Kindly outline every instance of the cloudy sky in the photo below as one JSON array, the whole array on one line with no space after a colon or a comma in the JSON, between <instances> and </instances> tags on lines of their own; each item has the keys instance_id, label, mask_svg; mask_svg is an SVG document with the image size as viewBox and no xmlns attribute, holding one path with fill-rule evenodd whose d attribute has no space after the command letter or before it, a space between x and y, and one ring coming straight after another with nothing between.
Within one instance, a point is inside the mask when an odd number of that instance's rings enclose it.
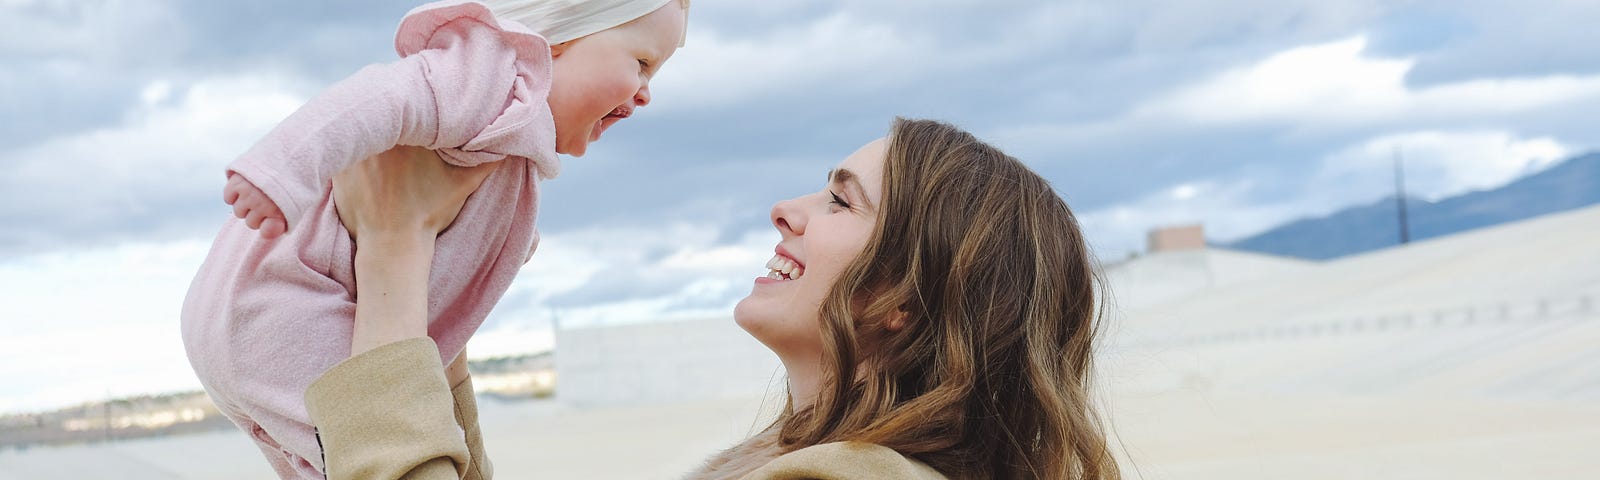
<instances>
[{"instance_id":1,"label":"cloudy sky","mask_svg":"<svg viewBox=\"0 0 1600 480\"><path fill-rule=\"evenodd\" d=\"M473 343L474 357L522 352L550 346L552 323L567 327L678 318L726 317L779 239L766 220L771 203L820 187L826 169L860 145L884 134L895 115L950 120L999 145L1050 179L1079 215L1100 258L1117 259L1139 249L1147 228L1201 221L1214 241L1238 239L1284 221L1377 200L1390 189L1389 162L1397 148L1405 152L1413 191L1434 198L1494 186L1600 145L1600 3L1592 0L1205 0L1028 1L694 0L687 43L653 83L654 103L609 132L584 158L566 158L562 177L546 184L541 249ZM187 285L229 209L220 202L223 166L314 93L365 64L392 60L391 29L412 3L378 0L239 2L202 0L0 0L0 143L0 311L0 412L55 407L106 396L195 388L178 336L178 310Z\"/></svg>"}]
</instances>

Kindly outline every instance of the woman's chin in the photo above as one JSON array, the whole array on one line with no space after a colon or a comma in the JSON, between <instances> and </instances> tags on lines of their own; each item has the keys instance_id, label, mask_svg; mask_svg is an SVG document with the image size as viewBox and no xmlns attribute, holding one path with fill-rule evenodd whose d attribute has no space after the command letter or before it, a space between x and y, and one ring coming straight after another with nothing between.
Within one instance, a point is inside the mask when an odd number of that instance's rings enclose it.
<instances>
[{"instance_id":1,"label":"woman's chin","mask_svg":"<svg viewBox=\"0 0 1600 480\"><path fill-rule=\"evenodd\" d=\"M766 343L764 337L772 328L771 319L763 315L757 301L747 297L739 302L734 308L733 317L735 323L748 334L758 340Z\"/></svg>"},{"instance_id":2,"label":"woman's chin","mask_svg":"<svg viewBox=\"0 0 1600 480\"><path fill-rule=\"evenodd\" d=\"M747 305L752 301L748 296L738 302L734 309L733 316L735 323L745 330L753 335L751 328L751 306Z\"/></svg>"}]
</instances>

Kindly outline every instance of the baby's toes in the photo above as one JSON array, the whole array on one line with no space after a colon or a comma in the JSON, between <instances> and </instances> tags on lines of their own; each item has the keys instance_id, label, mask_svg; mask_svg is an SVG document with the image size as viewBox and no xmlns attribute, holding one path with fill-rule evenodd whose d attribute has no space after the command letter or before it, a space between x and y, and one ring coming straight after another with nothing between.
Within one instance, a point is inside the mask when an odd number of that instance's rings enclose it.
<instances>
[{"instance_id":1,"label":"baby's toes","mask_svg":"<svg viewBox=\"0 0 1600 480\"><path fill-rule=\"evenodd\" d=\"M252 209L258 209L262 211L264 216L268 218L284 219L285 217L279 206L263 193L258 192L259 201L258 199Z\"/></svg>"},{"instance_id":2,"label":"baby's toes","mask_svg":"<svg viewBox=\"0 0 1600 480\"><path fill-rule=\"evenodd\" d=\"M268 216L263 218L260 224L260 233L263 238L268 239L274 239L286 232L286 225L284 219L275 217Z\"/></svg>"},{"instance_id":3,"label":"baby's toes","mask_svg":"<svg viewBox=\"0 0 1600 480\"><path fill-rule=\"evenodd\" d=\"M246 224L250 229L259 229L263 221L267 217L258 209L252 209L245 218Z\"/></svg>"},{"instance_id":4,"label":"baby's toes","mask_svg":"<svg viewBox=\"0 0 1600 480\"><path fill-rule=\"evenodd\" d=\"M226 204L233 205L239 198L244 189L244 186L248 183L243 180L242 176L232 175L228 179L223 191L223 199Z\"/></svg>"}]
</instances>

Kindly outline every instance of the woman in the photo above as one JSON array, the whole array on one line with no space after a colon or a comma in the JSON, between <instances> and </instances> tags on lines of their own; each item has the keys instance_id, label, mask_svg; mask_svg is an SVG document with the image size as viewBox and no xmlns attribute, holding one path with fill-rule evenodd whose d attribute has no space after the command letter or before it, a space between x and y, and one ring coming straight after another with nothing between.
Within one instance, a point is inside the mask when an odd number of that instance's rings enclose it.
<instances>
[{"instance_id":1,"label":"woman","mask_svg":"<svg viewBox=\"0 0 1600 480\"><path fill-rule=\"evenodd\" d=\"M1090 260L1072 213L1043 179L1016 160L947 124L897 119L889 137L865 145L830 172L826 189L775 205L771 220L782 236L769 269L735 310L736 322L780 356L789 376L789 404L769 428L713 458L690 478L1119 478L1088 393L1097 314ZM357 167L334 181L341 216L357 236L358 308L353 357L330 371L307 393L313 419L321 431L331 478L361 477L453 478L483 462L477 442L469 386L459 364L448 382L427 339L421 313L432 235L447 225L480 172L447 168L420 155L406 167ZM455 417L448 385L455 385ZM429 180L441 171L449 181Z\"/></svg>"}]
</instances>

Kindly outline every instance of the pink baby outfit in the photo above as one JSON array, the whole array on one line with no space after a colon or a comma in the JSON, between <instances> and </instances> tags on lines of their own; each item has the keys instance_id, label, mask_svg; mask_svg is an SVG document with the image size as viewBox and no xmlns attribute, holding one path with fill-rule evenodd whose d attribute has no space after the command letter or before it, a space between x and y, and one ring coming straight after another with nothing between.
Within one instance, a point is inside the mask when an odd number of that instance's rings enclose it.
<instances>
[{"instance_id":1,"label":"pink baby outfit","mask_svg":"<svg viewBox=\"0 0 1600 480\"><path fill-rule=\"evenodd\" d=\"M266 193L284 212L289 228L285 235L268 241L235 217L225 224L189 290L182 311L182 334L191 365L219 409L252 436L282 478L323 478L320 447L303 404L303 394L313 379L349 355L355 307L354 244L338 219L331 195L331 177L346 166L403 144L436 149L447 162L465 166L504 161L467 201L454 224L439 236L429 284L429 335L437 342L444 363L454 359L503 294L538 242L535 224L539 180L557 175L554 126L547 101L551 80L551 53L546 40L516 22L497 20L483 4L448 0L419 7L402 19L396 39L399 62L365 67L304 105L230 166L230 174L240 174Z\"/></svg>"}]
</instances>

